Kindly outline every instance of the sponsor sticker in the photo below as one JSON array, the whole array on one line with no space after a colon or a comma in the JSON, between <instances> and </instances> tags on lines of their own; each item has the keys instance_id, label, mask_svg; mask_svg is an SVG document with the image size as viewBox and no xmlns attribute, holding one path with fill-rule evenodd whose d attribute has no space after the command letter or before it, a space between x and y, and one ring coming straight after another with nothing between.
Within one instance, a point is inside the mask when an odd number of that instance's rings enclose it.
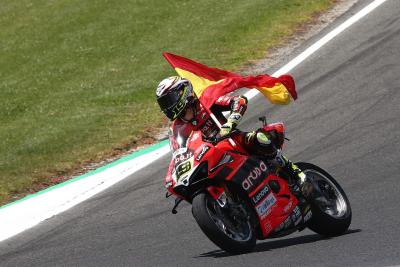
<instances>
[{"instance_id":1,"label":"sponsor sticker","mask_svg":"<svg viewBox=\"0 0 400 267\"><path fill-rule=\"evenodd\" d=\"M264 225L266 232L269 232L273 230L272 226L270 222L271 221L267 221Z\"/></svg>"},{"instance_id":2,"label":"sponsor sticker","mask_svg":"<svg viewBox=\"0 0 400 267\"><path fill-rule=\"evenodd\" d=\"M239 121L241 119L241 115L235 114L233 115L232 116L231 114L230 119L237 121Z\"/></svg>"},{"instance_id":3,"label":"sponsor sticker","mask_svg":"<svg viewBox=\"0 0 400 267\"><path fill-rule=\"evenodd\" d=\"M245 179L242 183L242 187L248 192L254 187L256 181L263 175L266 170L267 172L267 167L265 163L261 161L260 162L258 166L253 168Z\"/></svg>"},{"instance_id":4,"label":"sponsor sticker","mask_svg":"<svg viewBox=\"0 0 400 267\"><path fill-rule=\"evenodd\" d=\"M284 228L289 228L291 226L292 222L290 217L288 217L284 222Z\"/></svg>"},{"instance_id":5,"label":"sponsor sticker","mask_svg":"<svg viewBox=\"0 0 400 267\"><path fill-rule=\"evenodd\" d=\"M199 132L195 132L192 137L191 140L192 141L194 141L198 139L201 135Z\"/></svg>"},{"instance_id":6,"label":"sponsor sticker","mask_svg":"<svg viewBox=\"0 0 400 267\"><path fill-rule=\"evenodd\" d=\"M174 158L180 155L181 154L183 154L187 152L187 148L180 148L178 149L173 152L173 156Z\"/></svg>"},{"instance_id":7,"label":"sponsor sticker","mask_svg":"<svg viewBox=\"0 0 400 267\"><path fill-rule=\"evenodd\" d=\"M304 222L308 221L312 216L312 214L311 209L304 217Z\"/></svg>"},{"instance_id":8,"label":"sponsor sticker","mask_svg":"<svg viewBox=\"0 0 400 267\"><path fill-rule=\"evenodd\" d=\"M297 205L294 209L292 214L291 215L292 220L295 226L299 224L300 223L302 218L301 219L301 214L300 209Z\"/></svg>"},{"instance_id":9,"label":"sponsor sticker","mask_svg":"<svg viewBox=\"0 0 400 267\"><path fill-rule=\"evenodd\" d=\"M271 211L271 207L274 206L277 201L274 195L273 194L269 194L262 202L255 207L258 215L262 218L263 218L268 215Z\"/></svg>"},{"instance_id":10,"label":"sponsor sticker","mask_svg":"<svg viewBox=\"0 0 400 267\"><path fill-rule=\"evenodd\" d=\"M201 132L207 136L208 136L208 134L215 126L214 121L213 123L212 119L208 119L202 124L200 131L201 129Z\"/></svg>"},{"instance_id":11,"label":"sponsor sticker","mask_svg":"<svg viewBox=\"0 0 400 267\"><path fill-rule=\"evenodd\" d=\"M176 165L191 158L192 156L193 158L193 152L191 151L187 151L187 152L180 154L176 155L174 158L174 162Z\"/></svg>"},{"instance_id":12,"label":"sponsor sticker","mask_svg":"<svg viewBox=\"0 0 400 267\"><path fill-rule=\"evenodd\" d=\"M208 146L203 146L201 151L197 156L195 159L197 160L195 161L201 161L201 160L206 153L210 150L210 147Z\"/></svg>"},{"instance_id":13,"label":"sponsor sticker","mask_svg":"<svg viewBox=\"0 0 400 267\"><path fill-rule=\"evenodd\" d=\"M289 211L292 206L292 201L290 201L284 208L283 210L285 213Z\"/></svg>"},{"instance_id":14,"label":"sponsor sticker","mask_svg":"<svg viewBox=\"0 0 400 267\"><path fill-rule=\"evenodd\" d=\"M290 215L286 220L279 225L275 230L275 232L278 232L284 229L286 229L290 227L292 223L292 219L291 221Z\"/></svg>"},{"instance_id":15,"label":"sponsor sticker","mask_svg":"<svg viewBox=\"0 0 400 267\"><path fill-rule=\"evenodd\" d=\"M251 199L254 205L255 205L267 195L270 191L268 186L266 185L264 185L262 189L257 192Z\"/></svg>"}]
</instances>

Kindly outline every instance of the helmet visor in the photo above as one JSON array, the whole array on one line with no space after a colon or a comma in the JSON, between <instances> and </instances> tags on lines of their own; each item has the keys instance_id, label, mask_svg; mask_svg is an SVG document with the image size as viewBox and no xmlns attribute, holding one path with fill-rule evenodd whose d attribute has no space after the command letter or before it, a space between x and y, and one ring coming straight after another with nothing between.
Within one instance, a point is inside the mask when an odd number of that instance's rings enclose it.
<instances>
[{"instance_id":1,"label":"helmet visor","mask_svg":"<svg viewBox=\"0 0 400 267\"><path fill-rule=\"evenodd\" d=\"M181 91L175 91L175 90L158 98L157 99L159 105L162 110L165 110L170 108L176 104L179 100L183 92Z\"/></svg>"},{"instance_id":2,"label":"helmet visor","mask_svg":"<svg viewBox=\"0 0 400 267\"><path fill-rule=\"evenodd\" d=\"M190 92L187 87L183 86L186 87L182 90L177 91L175 90L157 99L162 111L170 120L175 120L182 112L185 108L187 103L187 98Z\"/></svg>"}]
</instances>

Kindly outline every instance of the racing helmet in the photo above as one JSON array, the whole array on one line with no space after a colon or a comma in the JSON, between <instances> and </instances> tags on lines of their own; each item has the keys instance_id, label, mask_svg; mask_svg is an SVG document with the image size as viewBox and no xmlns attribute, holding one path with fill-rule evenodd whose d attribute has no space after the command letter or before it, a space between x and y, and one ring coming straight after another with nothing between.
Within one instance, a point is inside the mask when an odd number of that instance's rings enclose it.
<instances>
[{"instance_id":1,"label":"racing helmet","mask_svg":"<svg viewBox=\"0 0 400 267\"><path fill-rule=\"evenodd\" d=\"M160 82L156 90L157 101L159 105L162 112L172 121L179 117L193 101L194 97L193 92L192 85L189 80L182 78L178 76L173 76L165 79Z\"/></svg>"}]
</instances>

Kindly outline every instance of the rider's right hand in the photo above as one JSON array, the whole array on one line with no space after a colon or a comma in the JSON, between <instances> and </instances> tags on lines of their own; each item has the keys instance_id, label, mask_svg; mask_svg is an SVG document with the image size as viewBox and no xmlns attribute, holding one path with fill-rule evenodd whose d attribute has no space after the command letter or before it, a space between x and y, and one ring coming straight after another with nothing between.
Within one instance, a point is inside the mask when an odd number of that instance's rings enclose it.
<instances>
[{"instance_id":1,"label":"rider's right hand","mask_svg":"<svg viewBox=\"0 0 400 267\"><path fill-rule=\"evenodd\" d=\"M219 133L220 137L224 137L228 135L232 130L234 128L234 124L232 122L228 121L228 122L222 125Z\"/></svg>"},{"instance_id":2,"label":"rider's right hand","mask_svg":"<svg viewBox=\"0 0 400 267\"><path fill-rule=\"evenodd\" d=\"M236 112L232 112L228 118L227 122L221 126L220 132L219 133L221 137L223 137L227 135L238 125L242 118L242 116L240 113Z\"/></svg>"}]
</instances>

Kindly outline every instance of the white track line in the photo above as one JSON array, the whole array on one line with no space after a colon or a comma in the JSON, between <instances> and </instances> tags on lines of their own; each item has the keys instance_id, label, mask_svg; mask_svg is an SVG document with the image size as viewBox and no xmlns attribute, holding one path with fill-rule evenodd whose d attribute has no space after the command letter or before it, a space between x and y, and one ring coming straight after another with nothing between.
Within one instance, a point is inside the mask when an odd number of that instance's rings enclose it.
<instances>
[{"instance_id":1,"label":"white track line","mask_svg":"<svg viewBox=\"0 0 400 267\"><path fill-rule=\"evenodd\" d=\"M158 149L128 161L124 162L100 172L82 179L57 188L4 208L0 209L0 242L36 225L41 222L51 217L69 209L74 206L110 187L116 183L126 178L170 152L170 146L166 145Z\"/></svg>"},{"instance_id":2,"label":"white track line","mask_svg":"<svg viewBox=\"0 0 400 267\"><path fill-rule=\"evenodd\" d=\"M381 5L388 0L375 0L367 6L351 17L344 22L336 28L327 34L300 54L285 65L274 73L273 72L272 76L276 77L284 74L289 72L306 59L326 44L335 37L359 20ZM254 97L260 92L256 90L251 90L245 94L249 100Z\"/></svg>"},{"instance_id":3,"label":"white track line","mask_svg":"<svg viewBox=\"0 0 400 267\"><path fill-rule=\"evenodd\" d=\"M115 166L109 168L101 172L88 177L33 197L28 199L0 209L0 242L36 225L41 222L70 208L78 204L92 196L108 188L114 184L124 179L158 159L169 153L169 146L165 146L156 150ZM375 0L315 43L276 72L271 76L278 76L287 73L331 40L340 33L365 16L387 0ZM254 97L258 94L258 90L252 90L245 94L250 99Z\"/></svg>"}]
</instances>

